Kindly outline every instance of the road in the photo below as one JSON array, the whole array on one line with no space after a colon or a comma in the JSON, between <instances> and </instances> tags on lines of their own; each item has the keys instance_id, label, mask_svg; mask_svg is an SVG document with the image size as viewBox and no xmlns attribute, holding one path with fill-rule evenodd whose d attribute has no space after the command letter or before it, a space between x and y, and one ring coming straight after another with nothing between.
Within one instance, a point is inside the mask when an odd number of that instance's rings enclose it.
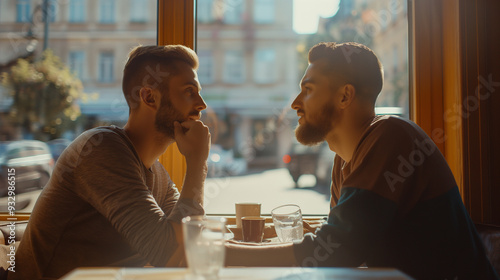
<instances>
[{"instance_id":1,"label":"road","mask_svg":"<svg viewBox=\"0 0 500 280\"><path fill-rule=\"evenodd\" d=\"M272 209L280 205L290 203L297 204L301 207L303 214L314 214L327 215L329 210L329 194L325 193L329 188L323 187L314 187L315 181L313 177L307 177L305 174L299 181L299 188L296 188L294 183L286 169L282 168L241 176L214 178L207 178L205 185L205 207L207 214L234 214L234 202L260 202L262 205L262 214L269 214ZM35 203L40 191L35 191L16 195L16 213L30 212ZM0 211L7 211L7 196L0 199Z\"/></svg>"},{"instance_id":2,"label":"road","mask_svg":"<svg viewBox=\"0 0 500 280\"><path fill-rule=\"evenodd\" d=\"M272 209L280 205L291 203L297 204L301 207L303 214L314 214L327 215L329 211L329 194L324 193L328 191L329 187L314 187L315 179L304 175L299 181L299 188L295 188L295 184L288 172L286 168L281 168L243 176L215 178L207 178L205 185L205 209L208 214L234 214L234 202L260 202L262 207L261 212L268 215Z\"/></svg>"}]
</instances>

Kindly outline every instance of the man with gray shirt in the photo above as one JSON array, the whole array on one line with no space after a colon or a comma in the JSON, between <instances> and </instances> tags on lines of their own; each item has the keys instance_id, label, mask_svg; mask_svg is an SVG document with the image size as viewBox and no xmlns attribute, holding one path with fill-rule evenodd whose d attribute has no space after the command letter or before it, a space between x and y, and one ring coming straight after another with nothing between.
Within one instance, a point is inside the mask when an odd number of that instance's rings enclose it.
<instances>
[{"instance_id":1,"label":"man with gray shirt","mask_svg":"<svg viewBox=\"0 0 500 280\"><path fill-rule=\"evenodd\" d=\"M148 263L155 266L178 265L182 260L182 241L180 220L186 215L202 215L203 186L206 175L206 164L210 143L209 129L200 120L201 111L207 107L200 94L201 87L197 77L198 58L192 50L180 45L167 46L139 46L132 50L124 70L123 91L129 107L129 119L123 128L112 126L92 129L82 134L63 152L56 165L51 178L38 199L16 257L17 264L16 272L10 272L7 279L44 279L59 278L76 267L103 266L143 266ZM186 159L187 168L182 190L180 194L158 159L174 141Z\"/></svg>"}]
</instances>

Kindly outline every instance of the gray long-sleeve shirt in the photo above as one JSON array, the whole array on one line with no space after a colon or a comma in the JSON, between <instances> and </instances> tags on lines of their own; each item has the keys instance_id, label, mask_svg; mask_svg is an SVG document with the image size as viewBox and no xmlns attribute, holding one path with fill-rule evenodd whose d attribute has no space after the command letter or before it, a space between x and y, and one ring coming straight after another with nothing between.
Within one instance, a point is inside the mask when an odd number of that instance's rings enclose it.
<instances>
[{"instance_id":1,"label":"gray long-sleeve shirt","mask_svg":"<svg viewBox=\"0 0 500 280\"><path fill-rule=\"evenodd\" d=\"M94 266L142 266L147 263L157 266L164 266L178 245L170 221L179 222L185 215L203 215L203 209L199 204L191 200L179 200L179 193L163 166L158 161L148 170L142 163L132 144L122 129L114 126L92 129L82 134L66 149L58 160L50 180L42 192L30 217L30 221L16 256L16 273L9 273L9 279L25 279L58 278L77 267Z\"/></svg>"}]
</instances>

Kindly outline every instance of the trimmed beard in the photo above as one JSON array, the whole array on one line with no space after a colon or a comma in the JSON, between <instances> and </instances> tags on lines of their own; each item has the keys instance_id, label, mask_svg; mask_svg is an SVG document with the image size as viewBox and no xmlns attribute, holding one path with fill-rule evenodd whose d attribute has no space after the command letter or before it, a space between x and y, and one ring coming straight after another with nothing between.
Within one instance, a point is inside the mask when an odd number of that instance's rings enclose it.
<instances>
[{"instance_id":1,"label":"trimmed beard","mask_svg":"<svg viewBox=\"0 0 500 280\"><path fill-rule=\"evenodd\" d=\"M160 108L156 114L155 121L155 128L167 137L173 139L175 138L174 121L178 121L179 123L183 122L186 118L173 106L167 97L161 104Z\"/></svg>"},{"instance_id":2,"label":"trimmed beard","mask_svg":"<svg viewBox=\"0 0 500 280\"><path fill-rule=\"evenodd\" d=\"M320 115L319 113L320 118L319 122L314 124L307 122L304 117L304 123L297 126L295 130L295 134L296 138L301 144L309 146L313 146L318 144L324 141L327 134L331 131L332 127L332 119L334 116L335 110L332 105L325 104L321 111Z\"/></svg>"}]
</instances>

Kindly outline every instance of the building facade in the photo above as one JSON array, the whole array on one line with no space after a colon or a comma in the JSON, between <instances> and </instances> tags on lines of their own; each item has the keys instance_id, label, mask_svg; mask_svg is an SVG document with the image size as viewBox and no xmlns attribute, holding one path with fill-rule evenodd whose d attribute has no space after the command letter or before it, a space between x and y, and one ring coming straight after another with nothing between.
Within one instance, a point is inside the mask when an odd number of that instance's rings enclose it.
<instances>
[{"instance_id":1,"label":"building facade","mask_svg":"<svg viewBox=\"0 0 500 280\"><path fill-rule=\"evenodd\" d=\"M200 59L199 78L203 88L202 94L209 106L203 119L211 126L214 143L231 150L236 156L243 157L251 164L277 166L290 146L293 133L290 127L290 104L298 89L297 71L296 36L292 27L292 6L288 0L198 0L197 51ZM7 0L0 2L0 64L6 65L30 53L40 55L47 41L46 47L52 49L82 81L85 92L91 94L87 100L79 100L79 104L86 121L75 134L94 126L111 123L122 126L128 119L128 108L121 91L122 70L130 49L139 44L147 45L156 44L157 0L82 0L48 1L49 27L44 29L44 8L42 0ZM6 114L11 101L4 94L0 101L0 110Z\"/></svg>"}]
</instances>

